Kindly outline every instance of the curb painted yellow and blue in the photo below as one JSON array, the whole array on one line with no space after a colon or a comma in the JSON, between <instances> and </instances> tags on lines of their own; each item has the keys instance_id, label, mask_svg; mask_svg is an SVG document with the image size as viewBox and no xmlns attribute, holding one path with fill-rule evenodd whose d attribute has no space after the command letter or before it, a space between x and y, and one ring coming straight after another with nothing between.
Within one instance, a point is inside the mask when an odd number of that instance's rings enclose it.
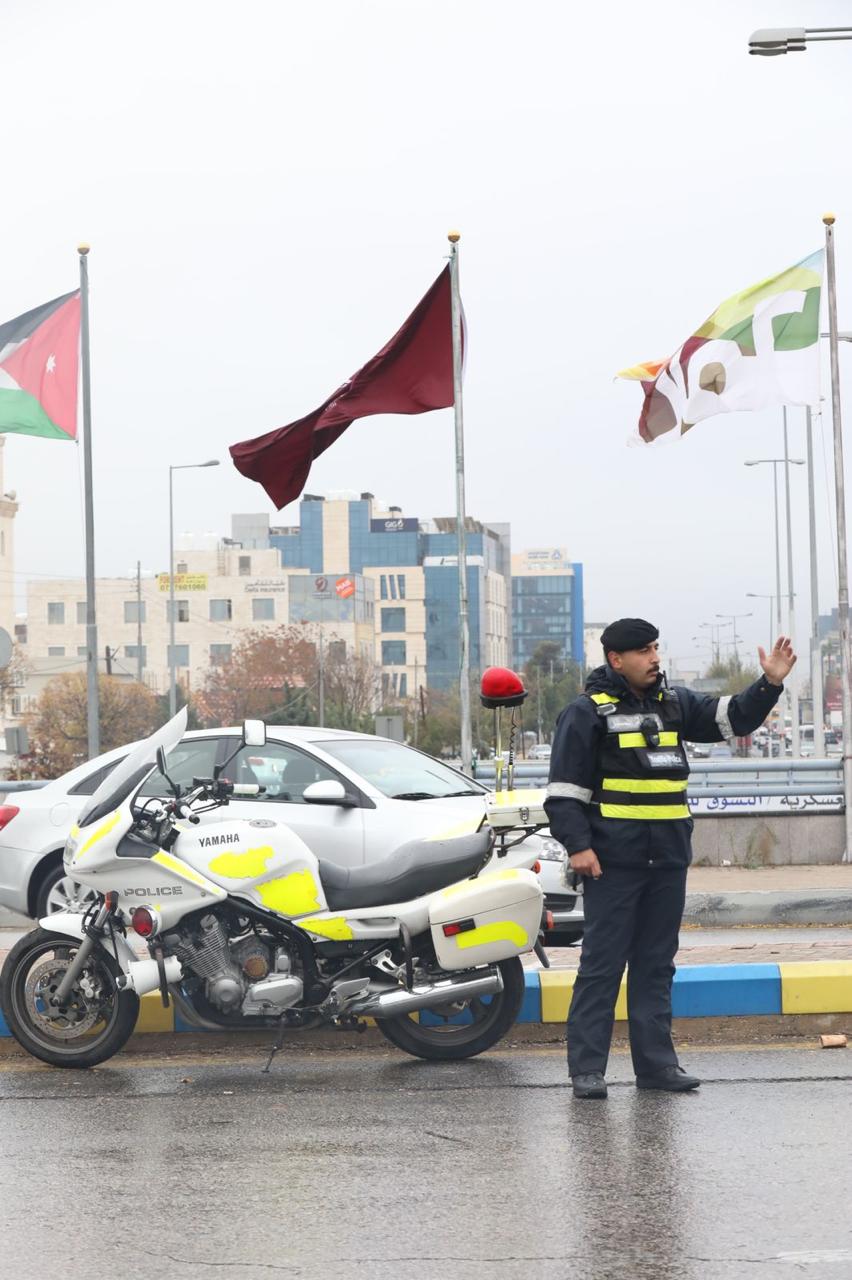
<instances>
[{"instance_id":1,"label":"curb painted yellow and blue","mask_svg":"<svg viewBox=\"0 0 852 1280\"><path fill-rule=\"evenodd\" d=\"M852 962L815 961L772 964L706 965L684 966L676 972L673 989L673 1014L675 1018L852 1013ZM565 1020L577 971L571 970L525 971L526 991L518 1022L528 1024L558 1024ZM143 997L135 1033L179 1033L195 1031L172 1008L164 1009L158 992ZM616 1021L626 1021L626 986L623 982L616 1007ZM11 1035L0 1013L0 1036ZM427 1024L438 1020L426 1011L420 1019Z\"/></svg>"}]
</instances>

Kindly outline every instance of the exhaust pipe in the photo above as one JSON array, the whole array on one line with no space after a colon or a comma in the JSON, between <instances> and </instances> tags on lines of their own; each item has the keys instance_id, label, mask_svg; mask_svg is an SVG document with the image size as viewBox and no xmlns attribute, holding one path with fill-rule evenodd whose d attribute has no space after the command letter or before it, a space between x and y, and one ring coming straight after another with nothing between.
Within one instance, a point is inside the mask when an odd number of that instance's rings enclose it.
<instances>
[{"instance_id":1,"label":"exhaust pipe","mask_svg":"<svg viewBox=\"0 0 852 1280\"><path fill-rule=\"evenodd\" d=\"M415 987L410 991L399 988L372 993L362 1000L357 1001L347 1007L346 1013L377 1018L393 1018L409 1013L458 1001L467 1001L480 996L497 994L503 990L503 978L497 969L475 978L451 978Z\"/></svg>"}]
</instances>

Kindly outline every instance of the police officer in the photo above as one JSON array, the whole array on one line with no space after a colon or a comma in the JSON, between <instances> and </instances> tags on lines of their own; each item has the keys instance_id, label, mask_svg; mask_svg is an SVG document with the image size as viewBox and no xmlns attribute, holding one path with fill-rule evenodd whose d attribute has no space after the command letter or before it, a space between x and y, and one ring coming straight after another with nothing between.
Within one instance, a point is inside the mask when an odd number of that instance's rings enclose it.
<instances>
[{"instance_id":1,"label":"police officer","mask_svg":"<svg viewBox=\"0 0 852 1280\"><path fill-rule=\"evenodd\" d=\"M633 1065L638 1088L684 1092L701 1084L679 1066L671 1036L671 986L683 912L693 824L685 798L689 768L684 741L712 742L748 734L761 724L782 693L783 682L796 660L789 638L780 637L769 654L758 650L763 676L738 695L717 698L667 686L659 665L658 629L643 619L624 618L610 624L602 634L605 664L590 673L583 694L562 711L555 730L545 806L552 834L567 848L573 870L584 877L585 928L580 963L567 1023L568 1063L575 1098L606 1098L605 1074L620 983L626 964L628 1021Z\"/></svg>"}]
</instances>

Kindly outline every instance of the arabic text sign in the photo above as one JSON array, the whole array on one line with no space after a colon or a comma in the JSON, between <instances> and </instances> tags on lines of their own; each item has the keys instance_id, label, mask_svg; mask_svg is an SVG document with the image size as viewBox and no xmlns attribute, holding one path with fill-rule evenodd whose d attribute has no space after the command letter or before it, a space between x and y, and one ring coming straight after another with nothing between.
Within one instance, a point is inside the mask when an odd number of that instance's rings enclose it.
<instances>
[{"instance_id":1,"label":"arabic text sign","mask_svg":"<svg viewBox=\"0 0 852 1280\"><path fill-rule=\"evenodd\" d=\"M827 795L809 795L762 796L758 795L742 796L712 796L708 797L688 796L689 809L693 816L724 816L787 815L798 813L841 813L843 808L843 794Z\"/></svg>"}]
</instances>

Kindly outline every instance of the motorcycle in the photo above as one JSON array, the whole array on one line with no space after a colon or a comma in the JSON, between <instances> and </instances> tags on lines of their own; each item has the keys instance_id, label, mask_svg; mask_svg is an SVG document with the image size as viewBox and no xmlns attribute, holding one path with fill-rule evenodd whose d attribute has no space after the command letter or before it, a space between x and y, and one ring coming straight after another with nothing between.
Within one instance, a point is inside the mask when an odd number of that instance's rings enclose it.
<instances>
[{"instance_id":1,"label":"motorcycle","mask_svg":"<svg viewBox=\"0 0 852 1280\"><path fill-rule=\"evenodd\" d=\"M187 729L185 709L128 754L94 793L65 844L64 865L70 877L96 891L98 899L84 915L62 912L46 917L11 949L0 975L0 1004L13 1037L34 1057L58 1067L91 1067L114 1056L136 1027L141 995L158 991L188 1025L200 1029L265 1027L277 1032L269 1063L289 1031L330 1026L361 1029L369 1017L392 1044L416 1057L451 1061L475 1056L499 1042L515 1023L525 993L521 954L541 949L543 898L531 856L519 849L511 866L492 856L495 832L485 823L468 835L405 843L386 861L350 868L319 860L293 830L269 818L201 823L201 813L226 807L231 796L258 795L262 787L229 782L226 761L212 778L195 778L183 792L168 780L167 755ZM138 794L155 766L167 778L173 794L166 801ZM247 720L238 749L266 745L264 722Z\"/></svg>"}]
</instances>

